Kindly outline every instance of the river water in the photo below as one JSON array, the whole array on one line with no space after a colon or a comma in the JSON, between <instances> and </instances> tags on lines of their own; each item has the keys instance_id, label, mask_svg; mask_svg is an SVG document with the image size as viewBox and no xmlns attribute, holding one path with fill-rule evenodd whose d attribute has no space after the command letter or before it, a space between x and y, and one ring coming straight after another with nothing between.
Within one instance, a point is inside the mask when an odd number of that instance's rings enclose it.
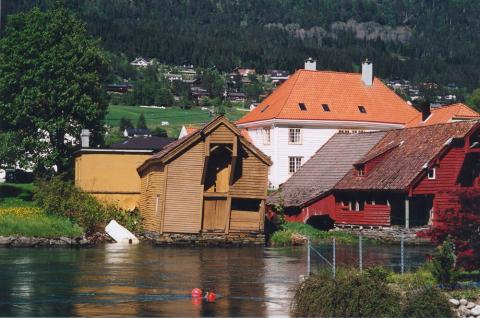
<instances>
[{"instance_id":1,"label":"river water","mask_svg":"<svg viewBox=\"0 0 480 318\"><path fill-rule=\"evenodd\" d=\"M108 244L86 249L0 249L0 316L103 316L107 315L126 316L270 316L274 317L288 316L290 304L299 276L306 273L306 251L305 247L289 248L175 248L155 247L145 244L130 246ZM366 264L393 262L398 262L397 247L375 246L370 253L367 247L364 257ZM213 290L219 295L215 304L191 300L190 291L196 287ZM425 247L406 247L407 263L413 266L423 263L430 249ZM337 264L355 262L356 246L337 246ZM329 259L331 250L329 245L316 247ZM312 256L314 262L313 269L324 266Z\"/></svg>"}]
</instances>

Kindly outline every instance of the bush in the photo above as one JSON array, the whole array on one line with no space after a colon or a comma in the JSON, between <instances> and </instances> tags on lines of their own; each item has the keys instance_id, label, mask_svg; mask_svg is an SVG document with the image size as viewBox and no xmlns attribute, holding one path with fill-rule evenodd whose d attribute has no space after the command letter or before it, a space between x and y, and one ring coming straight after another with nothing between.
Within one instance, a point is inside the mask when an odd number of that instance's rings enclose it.
<instances>
[{"instance_id":1,"label":"bush","mask_svg":"<svg viewBox=\"0 0 480 318\"><path fill-rule=\"evenodd\" d=\"M388 286L385 281L386 273L383 269L373 269L360 273L353 270L339 271L335 280L330 273L325 272L318 275L311 276L297 287L292 306L292 315L298 317L397 317L401 314L400 294Z\"/></svg>"},{"instance_id":2,"label":"bush","mask_svg":"<svg viewBox=\"0 0 480 318\"><path fill-rule=\"evenodd\" d=\"M432 287L424 287L420 289L408 291L406 295L406 304L402 316L415 318L432 317L442 318L445 317L453 317L447 298L438 288Z\"/></svg>"},{"instance_id":3,"label":"bush","mask_svg":"<svg viewBox=\"0 0 480 318\"><path fill-rule=\"evenodd\" d=\"M319 230L308 224L296 222L285 222L280 225L280 230L274 232L270 238L272 245L279 246L286 246L291 245L293 235L296 234L302 235L308 237L312 240L317 241L336 239L338 243L345 243L347 244L356 242L357 238L355 236L348 233L337 231L325 231Z\"/></svg>"},{"instance_id":4,"label":"bush","mask_svg":"<svg viewBox=\"0 0 480 318\"><path fill-rule=\"evenodd\" d=\"M451 287L456 284L455 261L456 259L454 251L454 244L450 240L446 240L443 244L437 247L434 254L432 258L432 274L438 283L446 287Z\"/></svg>"},{"instance_id":5,"label":"bush","mask_svg":"<svg viewBox=\"0 0 480 318\"><path fill-rule=\"evenodd\" d=\"M115 219L121 224L130 230L137 231L141 229L141 220L138 211L130 213L121 209L115 205L111 204L103 205L96 198L80 189L68 181L64 181L61 176L57 176L48 181L40 181L37 187L34 195L34 199L38 205L51 215L66 217L82 226L86 230L87 234L97 231L99 227L105 226L111 219Z\"/></svg>"}]
</instances>

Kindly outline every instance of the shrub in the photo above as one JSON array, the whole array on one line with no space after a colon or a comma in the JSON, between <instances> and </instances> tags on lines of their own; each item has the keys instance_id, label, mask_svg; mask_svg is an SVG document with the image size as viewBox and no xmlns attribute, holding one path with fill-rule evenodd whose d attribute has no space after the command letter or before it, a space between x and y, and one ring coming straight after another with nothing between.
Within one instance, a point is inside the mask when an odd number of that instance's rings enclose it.
<instances>
[{"instance_id":1,"label":"shrub","mask_svg":"<svg viewBox=\"0 0 480 318\"><path fill-rule=\"evenodd\" d=\"M441 318L446 317L453 317L452 312L448 303L448 299L446 297L438 288L432 287L423 287L423 288L408 291L406 295L406 304L402 316L414 318L433 317Z\"/></svg>"},{"instance_id":2,"label":"shrub","mask_svg":"<svg viewBox=\"0 0 480 318\"><path fill-rule=\"evenodd\" d=\"M400 294L395 291L385 283L386 272L381 269L373 269L360 273L354 270L348 271L339 271L337 277L333 279L331 273L322 273L310 277L297 287L292 306L292 315L298 317L396 317L400 315L401 311L400 300Z\"/></svg>"},{"instance_id":3,"label":"shrub","mask_svg":"<svg viewBox=\"0 0 480 318\"><path fill-rule=\"evenodd\" d=\"M40 181L37 187L34 195L34 199L38 205L51 215L67 217L74 222L85 228L86 232L89 234L106 225L111 219L115 219L130 230L136 230L141 229L141 220L138 212L129 213L112 204L105 205L99 202L96 198L80 189L68 181L64 181L61 176L57 176L48 181Z\"/></svg>"},{"instance_id":4,"label":"shrub","mask_svg":"<svg viewBox=\"0 0 480 318\"><path fill-rule=\"evenodd\" d=\"M452 287L456 283L455 266L455 260L454 245L451 241L447 240L442 244L437 247L434 254L432 258L432 274L437 281L439 283L447 287Z\"/></svg>"}]
</instances>

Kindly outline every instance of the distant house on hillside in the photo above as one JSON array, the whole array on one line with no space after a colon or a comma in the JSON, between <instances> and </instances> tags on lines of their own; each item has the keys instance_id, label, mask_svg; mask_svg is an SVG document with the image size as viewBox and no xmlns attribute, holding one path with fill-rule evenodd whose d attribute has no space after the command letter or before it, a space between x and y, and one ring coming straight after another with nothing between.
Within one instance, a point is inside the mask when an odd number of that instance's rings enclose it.
<instances>
[{"instance_id":1,"label":"distant house on hillside","mask_svg":"<svg viewBox=\"0 0 480 318\"><path fill-rule=\"evenodd\" d=\"M408 104L393 91L373 76L373 64L367 61L362 66L362 74L325 71L316 71L316 61L310 59L305 62L305 68L297 71L254 109L236 122L239 127L247 130L255 145L265 153L270 156L273 162L269 177L272 186L276 188L290 176L336 133L347 133L384 130L402 128L418 115L418 111Z\"/></svg>"},{"instance_id":2,"label":"distant house on hillside","mask_svg":"<svg viewBox=\"0 0 480 318\"><path fill-rule=\"evenodd\" d=\"M266 75L267 79L271 80L272 82L276 84L280 84L287 80L289 77L289 72L284 70L267 70Z\"/></svg>"},{"instance_id":3,"label":"distant house on hillside","mask_svg":"<svg viewBox=\"0 0 480 318\"><path fill-rule=\"evenodd\" d=\"M468 120L476 119L480 119L480 114L472 109L466 105L462 103L458 103L450 105L441 107L427 109L420 113L405 126L410 127L425 126L434 124L445 123Z\"/></svg>"},{"instance_id":4,"label":"distant house on hillside","mask_svg":"<svg viewBox=\"0 0 480 318\"><path fill-rule=\"evenodd\" d=\"M245 102L247 99L247 97L245 93L239 92L228 92L227 94L227 98L229 101L238 102Z\"/></svg>"},{"instance_id":5,"label":"distant house on hillside","mask_svg":"<svg viewBox=\"0 0 480 318\"><path fill-rule=\"evenodd\" d=\"M396 225L408 228L420 226L435 225L437 213L456 206L457 199L451 190L480 189L480 171L477 164L480 160L480 121L476 120L425 126L379 132L345 135L338 134L333 137L295 174L267 199L267 205L283 204L288 219L292 221L310 222L316 218L322 220L325 225L329 219L338 226L360 225L365 226L389 226Z\"/></svg>"},{"instance_id":6,"label":"distant house on hillside","mask_svg":"<svg viewBox=\"0 0 480 318\"><path fill-rule=\"evenodd\" d=\"M143 129L131 128L127 128L129 129L125 129L123 134L125 138L126 137L130 138L133 137L150 137L151 135L150 130L148 129Z\"/></svg>"},{"instance_id":7,"label":"distant house on hillside","mask_svg":"<svg viewBox=\"0 0 480 318\"><path fill-rule=\"evenodd\" d=\"M152 59L148 59L140 57L138 57L131 62L130 61L130 65L137 67L146 67L153 64L153 60Z\"/></svg>"}]
</instances>

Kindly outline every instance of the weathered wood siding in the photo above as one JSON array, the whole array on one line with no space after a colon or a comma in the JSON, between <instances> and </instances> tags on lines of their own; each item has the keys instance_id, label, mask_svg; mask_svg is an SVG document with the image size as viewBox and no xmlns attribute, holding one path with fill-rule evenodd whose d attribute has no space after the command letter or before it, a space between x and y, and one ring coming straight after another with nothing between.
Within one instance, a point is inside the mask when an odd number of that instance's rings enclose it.
<instances>
[{"instance_id":1,"label":"weathered wood siding","mask_svg":"<svg viewBox=\"0 0 480 318\"><path fill-rule=\"evenodd\" d=\"M335 204L335 198L333 194L331 194L318 200L303 208L298 214L290 215L285 215L286 219L291 222L302 222L306 223L308 219L312 216L316 216L329 215L332 219L334 218L336 205Z\"/></svg>"},{"instance_id":2,"label":"weathered wood siding","mask_svg":"<svg viewBox=\"0 0 480 318\"><path fill-rule=\"evenodd\" d=\"M441 159L439 164L436 168L436 177L434 180L430 180L426 177L423 178L413 190L413 195L424 194L434 194L440 191L451 190L456 188L457 178L465 158L465 153L463 148L453 148Z\"/></svg>"},{"instance_id":3,"label":"weathered wood siding","mask_svg":"<svg viewBox=\"0 0 480 318\"><path fill-rule=\"evenodd\" d=\"M260 217L259 212L246 211L242 211L233 210L231 211L230 226L230 232L241 231L258 231L260 227L260 221L259 223Z\"/></svg>"},{"instance_id":4,"label":"weathered wood siding","mask_svg":"<svg viewBox=\"0 0 480 318\"><path fill-rule=\"evenodd\" d=\"M203 142L198 142L178 157L168 164L166 199L163 232L184 233L197 233L201 230L202 216L202 210L203 186L201 182L204 160L204 146Z\"/></svg>"},{"instance_id":5,"label":"weathered wood siding","mask_svg":"<svg viewBox=\"0 0 480 318\"><path fill-rule=\"evenodd\" d=\"M233 197L237 196L242 197L263 197L267 195L268 179L268 166L258 158L250 151L240 145L243 151L239 151L239 155L244 152L246 156L239 157L238 161L242 161L237 163L237 169L242 168L241 175L239 178L235 178L233 183L230 187L230 193Z\"/></svg>"},{"instance_id":6,"label":"weathered wood siding","mask_svg":"<svg viewBox=\"0 0 480 318\"><path fill-rule=\"evenodd\" d=\"M337 203L334 219L335 223L342 224L369 225L390 226L390 206L378 204L376 205L369 204L365 204L364 210L358 211L349 211L347 207L342 206L341 203Z\"/></svg>"},{"instance_id":7,"label":"weathered wood siding","mask_svg":"<svg viewBox=\"0 0 480 318\"><path fill-rule=\"evenodd\" d=\"M209 139L211 144L220 143L233 143L233 139L237 136L228 128L224 125L222 124L209 134Z\"/></svg>"},{"instance_id":8,"label":"weathered wood siding","mask_svg":"<svg viewBox=\"0 0 480 318\"><path fill-rule=\"evenodd\" d=\"M140 202L140 207L142 215L144 219L144 227L146 231L158 232L161 230L164 201L165 181L165 175L163 167L156 165L149 169L148 173L143 176L141 180L142 196Z\"/></svg>"}]
</instances>

